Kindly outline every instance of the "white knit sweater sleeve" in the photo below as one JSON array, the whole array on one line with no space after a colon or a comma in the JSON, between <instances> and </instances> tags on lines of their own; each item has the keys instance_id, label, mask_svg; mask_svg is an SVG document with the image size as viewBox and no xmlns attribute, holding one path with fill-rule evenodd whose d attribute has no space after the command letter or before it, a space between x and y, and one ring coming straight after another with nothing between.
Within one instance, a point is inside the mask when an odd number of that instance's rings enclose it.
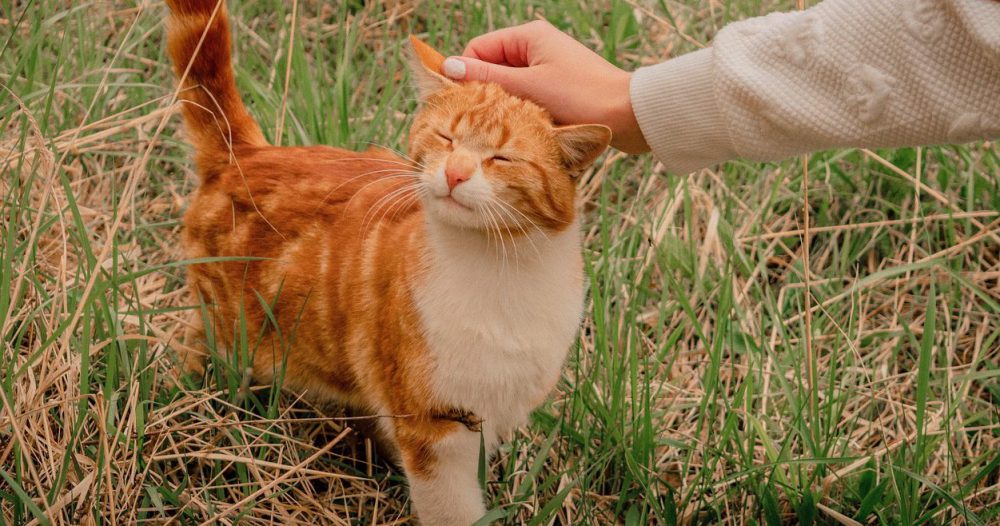
<instances>
[{"instance_id":1,"label":"white knit sweater sleeve","mask_svg":"<svg viewBox=\"0 0 1000 526\"><path fill-rule=\"evenodd\" d=\"M630 87L633 109L642 132L654 153L671 172L689 172L736 157L764 161L832 147L881 147L952 143L1000 137L1000 0L827 0L803 12L779 13L731 24L718 33L711 47L634 72Z\"/></svg>"}]
</instances>

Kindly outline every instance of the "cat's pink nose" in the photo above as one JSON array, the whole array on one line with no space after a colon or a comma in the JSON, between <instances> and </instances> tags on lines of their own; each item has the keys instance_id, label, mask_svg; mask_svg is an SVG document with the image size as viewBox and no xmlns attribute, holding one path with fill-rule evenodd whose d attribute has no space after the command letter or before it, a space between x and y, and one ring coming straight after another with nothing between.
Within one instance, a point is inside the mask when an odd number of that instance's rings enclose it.
<instances>
[{"instance_id":1,"label":"cat's pink nose","mask_svg":"<svg viewBox=\"0 0 1000 526\"><path fill-rule=\"evenodd\" d=\"M472 173L471 170L466 170L456 167L450 166L446 168L445 174L449 190L453 190L459 184L466 181L470 178Z\"/></svg>"}]
</instances>

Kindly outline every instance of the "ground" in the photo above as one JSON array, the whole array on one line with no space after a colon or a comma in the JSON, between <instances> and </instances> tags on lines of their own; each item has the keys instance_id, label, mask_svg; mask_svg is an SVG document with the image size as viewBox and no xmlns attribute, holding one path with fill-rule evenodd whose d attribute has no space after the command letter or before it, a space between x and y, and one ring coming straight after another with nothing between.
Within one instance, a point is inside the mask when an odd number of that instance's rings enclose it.
<instances>
[{"instance_id":1,"label":"ground","mask_svg":"<svg viewBox=\"0 0 1000 526\"><path fill-rule=\"evenodd\" d=\"M491 463L487 486L492 518L515 524L987 524L1000 522L1000 222L1000 157L995 143L915 149L829 151L772 164L734 162L688 175L666 173L653 157L608 153L580 182L590 289L585 322L556 392ZM401 474L379 459L343 413L271 387L248 387L244 373L220 360L202 385L179 389L169 381L174 343L193 304L184 295L179 219L195 181L172 97L174 83L163 50L165 7L159 2L0 1L0 378L0 524L395 524L412 522ZM627 69L704 47L726 22L795 6L794 2L765 0L560 1L334 2L264 0L232 3L239 85L271 142L364 148L373 143L402 150L415 99L399 54L407 33L419 34L444 51L459 52L468 39L489 29L544 17Z\"/></svg>"}]
</instances>

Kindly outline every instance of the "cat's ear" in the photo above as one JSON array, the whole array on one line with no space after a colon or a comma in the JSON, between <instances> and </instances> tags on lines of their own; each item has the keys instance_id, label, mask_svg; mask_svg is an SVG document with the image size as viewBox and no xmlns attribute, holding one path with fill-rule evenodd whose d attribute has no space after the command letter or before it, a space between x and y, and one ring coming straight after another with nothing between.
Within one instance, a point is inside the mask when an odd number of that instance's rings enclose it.
<instances>
[{"instance_id":1,"label":"cat's ear","mask_svg":"<svg viewBox=\"0 0 1000 526\"><path fill-rule=\"evenodd\" d=\"M411 35L410 40L410 47L407 54L409 65L421 100L425 100L431 95L444 89L455 85L454 81L450 80L442 74L442 67L445 57L427 44Z\"/></svg>"},{"instance_id":2,"label":"cat's ear","mask_svg":"<svg viewBox=\"0 0 1000 526\"><path fill-rule=\"evenodd\" d=\"M589 166L610 144L612 132L607 126L595 124L563 126L554 128L555 136L561 151L563 165L574 176Z\"/></svg>"}]
</instances>

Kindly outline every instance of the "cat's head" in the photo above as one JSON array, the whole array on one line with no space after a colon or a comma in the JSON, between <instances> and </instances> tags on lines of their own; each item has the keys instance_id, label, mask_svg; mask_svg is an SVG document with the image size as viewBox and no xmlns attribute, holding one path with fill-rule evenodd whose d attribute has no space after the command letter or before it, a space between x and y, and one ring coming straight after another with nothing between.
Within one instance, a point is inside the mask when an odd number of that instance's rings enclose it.
<instances>
[{"instance_id":1,"label":"cat's head","mask_svg":"<svg viewBox=\"0 0 1000 526\"><path fill-rule=\"evenodd\" d=\"M557 232L572 224L575 213L575 178L605 150L611 139L610 129L601 125L556 126L547 112L535 104L509 94L497 85L475 82L457 83L440 74L444 56L412 37L411 69L422 101L410 132L409 155L420 166L425 208L431 218L454 226L515 235L539 228Z\"/></svg>"}]
</instances>

